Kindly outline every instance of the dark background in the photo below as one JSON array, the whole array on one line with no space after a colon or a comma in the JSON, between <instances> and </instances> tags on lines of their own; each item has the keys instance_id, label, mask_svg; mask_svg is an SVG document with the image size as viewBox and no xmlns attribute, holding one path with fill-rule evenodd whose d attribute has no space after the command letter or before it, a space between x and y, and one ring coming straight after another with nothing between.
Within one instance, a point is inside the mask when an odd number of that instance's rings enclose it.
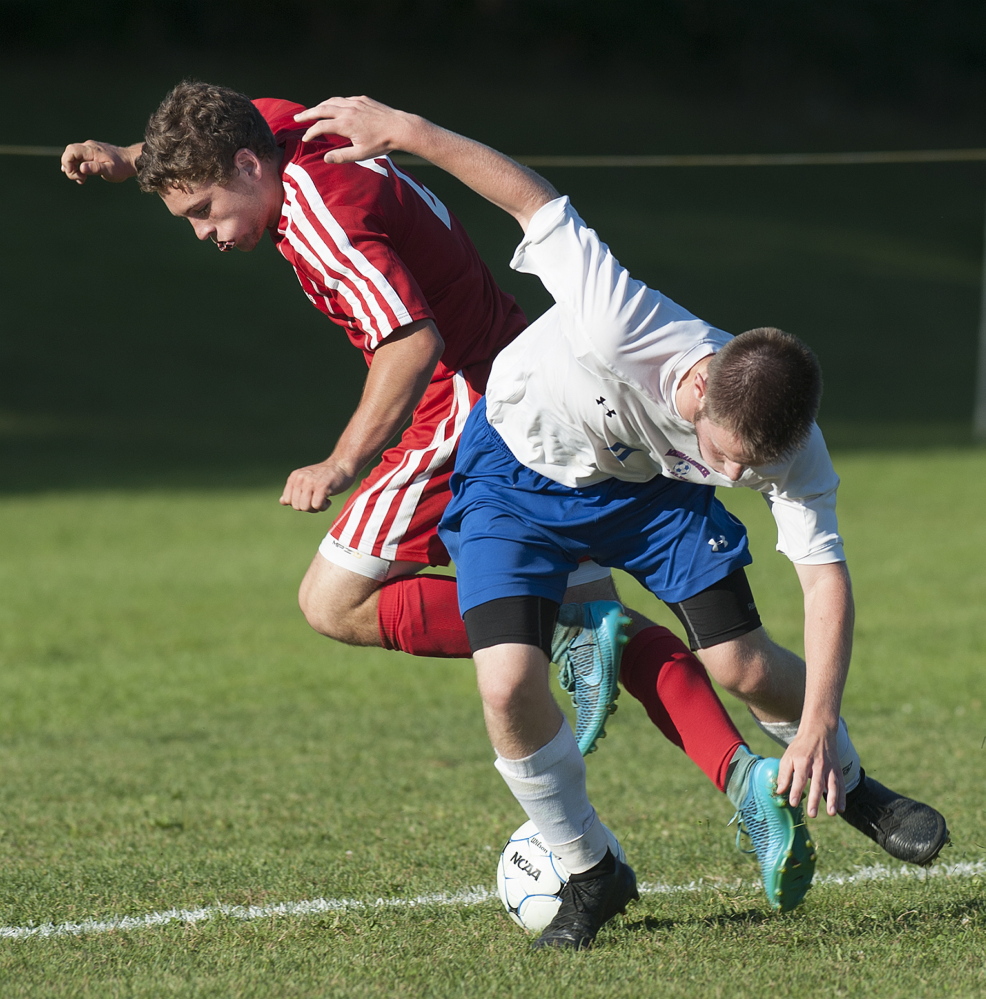
<instances>
[{"instance_id":1,"label":"dark background","mask_svg":"<svg viewBox=\"0 0 986 999\"><path fill-rule=\"evenodd\" d=\"M131 143L166 90L186 75L308 104L335 94L369 93L513 153L709 153L986 148L986 3L891 0L660 2L509 0L232 3L186 0L86 6L57 0L0 0L0 79L6 96L0 144L56 146L89 137ZM53 157L0 156L5 226L0 284L0 488L8 491L121 485L281 483L288 470L325 457L357 398L364 371L359 357L301 295L290 269L267 244L251 255L220 256L133 185L68 184ZM835 447L924 447L969 442L979 314L986 164L659 169L545 169L634 272L710 321L733 332L765 324L782 326L812 342L827 373L821 424ZM540 287L505 267L519 232L512 221L430 167L417 173L464 221L500 280L534 316L547 304Z\"/></svg>"}]
</instances>

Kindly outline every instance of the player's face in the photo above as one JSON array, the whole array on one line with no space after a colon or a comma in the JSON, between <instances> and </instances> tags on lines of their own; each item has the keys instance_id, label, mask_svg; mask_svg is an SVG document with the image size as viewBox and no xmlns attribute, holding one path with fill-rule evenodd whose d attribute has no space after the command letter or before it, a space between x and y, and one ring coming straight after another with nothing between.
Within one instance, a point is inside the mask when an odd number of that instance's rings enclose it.
<instances>
[{"instance_id":1,"label":"player's face","mask_svg":"<svg viewBox=\"0 0 986 999\"><path fill-rule=\"evenodd\" d=\"M262 169L255 157L239 168L227 184L204 183L187 190L173 188L161 195L171 214L188 220L199 240L212 240L222 252L234 249L249 252L257 246L267 229L275 225L279 219L283 197L283 190L276 175Z\"/></svg>"},{"instance_id":2,"label":"player's face","mask_svg":"<svg viewBox=\"0 0 986 999\"><path fill-rule=\"evenodd\" d=\"M713 423L707 417L699 415L695 423L695 430L701 454L705 461L716 471L724 475L732 481L737 481L752 463L745 453L744 444L737 435Z\"/></svg>"}]
</instances>

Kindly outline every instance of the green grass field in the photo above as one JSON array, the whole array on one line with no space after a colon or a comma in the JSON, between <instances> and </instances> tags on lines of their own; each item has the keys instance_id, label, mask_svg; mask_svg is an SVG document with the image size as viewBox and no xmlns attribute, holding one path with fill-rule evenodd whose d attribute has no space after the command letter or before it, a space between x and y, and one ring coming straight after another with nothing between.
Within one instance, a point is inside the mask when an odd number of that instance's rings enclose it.
<instances>
[{"instance_id":1,"label":"green grass field","mask_svg":"<svg viewBox=\"0 0 986 999\"><path fill-rule=\"evenodd\" d=\"M818 882L794 914L773 916L760 897L753 860L735 851L728 804L684 757L659 739L637 704L625 694L600 751L589 759L590 791L605 820L617 831L642 882L653 888L585 954L534 954L494 898L468 898L470 888L493 890L496 852L523 817L493 770L469 663L345 648L310 633L294 604L294 590L325 523L277 507L277 481L264 490L146 490L7 496L0 503L5 540L0 585L0 983L4 997L273 996L974 996L986 989L982 958L986 943L982 671L986 464L980 451L845 453L836 461L844 480L842 510L859 609L856 656L844 707L866 767L885 782L937 804L948 817L954 841L929 877L897 866L840 820L817 820ZM762 611L777 638L797 646L801 621L794 573L773 549L772 525L757 496L726 496L751 525L758 560L751 570ZM201 910L197 918L150 924L148 917L174 909ZM730 708L757 750L771 747L731 703ZM626 600L662 615L633 584L626 584ZM337 903L313 912L295 904L319 899ZM49 923L61 932L27 933ZM132 929L108 925L132 916ZM93 920L88 932L65 926Z\"/></svg>"},{"instance_id":2,"label":"green grass field","mask_svg":"<svg viewBox=\"0 0 986 999\"><path fill-rule=\"evenodd\" d=\"M730 808L692 764L666 744L627 695L589 769L590 794L650 891L585 954L534 954L491 896L497 851L523 817L493 769L470 664L341 647L310 633L295 605L295 588L328 521L283 511L275 502L287 471L325 456L358 395L364 369L356 351L299 295L294 277L269 246L250 256L215 254L135 188L66 184L54 158L0 158L9 248L0 276L0 552L0 997L484 997L964 997L986 993L984 768L986 727L982 688L986 454L968 446L982 277L982 164L745 170L555 171L549 175L636 274L727 331L777 323L811 342L827 372L822 421L844 480L839 504L858 601L857 647L844 707L865 766L887 784L936 804L948 817L954 841L930 876L902 870L840 820L817 820L818 882L796 913L773 916L760 896L754 862L734 849ZM88 136L130 142L166 89L185 74L302 102L362 90L516 153L653 153L935 148L962 145L948 129L868 107L850 120L696 98L623 80L502 78L465 86L460 71L393 73L361 53L357 72L313 64L303 76L277 61L196 51L109 61L87 52L83 63L5 59L0 75L10 94L6 142L56 146ZM726 497L752 527L757 601L776 638L797 648L801 624L798 587L758 496ZM464 221L498 279L536 316L547 302L539 286L506 268L518 233L503 215L427 167L419 175ZM757 751L773 749L734 704L730 708ZM627 601L671 624L669 616L628 583Z\"/></svg>"}]
</instances>

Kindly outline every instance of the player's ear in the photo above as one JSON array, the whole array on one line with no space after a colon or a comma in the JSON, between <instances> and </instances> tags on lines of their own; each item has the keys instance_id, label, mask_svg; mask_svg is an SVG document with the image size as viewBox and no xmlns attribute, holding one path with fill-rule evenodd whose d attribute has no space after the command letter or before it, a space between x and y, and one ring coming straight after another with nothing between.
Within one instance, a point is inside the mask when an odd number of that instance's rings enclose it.
<instances>
[{"instance_id":1,"label":"player's ear","mask_svg":"<svg viewBox=\"0 0 986 999\"><path fill-rule=\"evenodd\" d=\"M263 171L263 166L260 160L254 152L245 148L240 148L234 156L234 164L241 175L257 179L261 178Z\"/></svg>"},{"instance_id":2,"label":"player's ear","mask_svg":"<svg viewBox=\"0 0 986 999\"><path fill-rule=\"evenodd\" d=\"M696 372L693 379L692 388L694 395L699 404L703 403L707 390L707 376L701 372Z\"/></svg>"}]
</instances>

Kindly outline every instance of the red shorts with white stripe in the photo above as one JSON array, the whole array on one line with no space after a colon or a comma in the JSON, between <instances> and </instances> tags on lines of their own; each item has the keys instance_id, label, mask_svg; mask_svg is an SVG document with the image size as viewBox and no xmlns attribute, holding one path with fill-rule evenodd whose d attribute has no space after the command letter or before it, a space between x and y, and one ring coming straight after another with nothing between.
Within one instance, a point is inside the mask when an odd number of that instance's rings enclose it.
<instances>
[{"instance_id":1,"label":"red shorts with white stripe","mask_svg":"<svg viewBox=\"0 0 986 999\"><path fill-rule=\"evenodd\" d=\"M449 556L437 533L437 525L450 499L449 480L454 468L456 448L469 412L484 391L491 362L487 361L431 382L414 412L412 421L397 445L384 452L379 463L350 496L328 534L344 546L390 561L410 561L433 565L449 565Z\"/></svg>"}]
</instances>

